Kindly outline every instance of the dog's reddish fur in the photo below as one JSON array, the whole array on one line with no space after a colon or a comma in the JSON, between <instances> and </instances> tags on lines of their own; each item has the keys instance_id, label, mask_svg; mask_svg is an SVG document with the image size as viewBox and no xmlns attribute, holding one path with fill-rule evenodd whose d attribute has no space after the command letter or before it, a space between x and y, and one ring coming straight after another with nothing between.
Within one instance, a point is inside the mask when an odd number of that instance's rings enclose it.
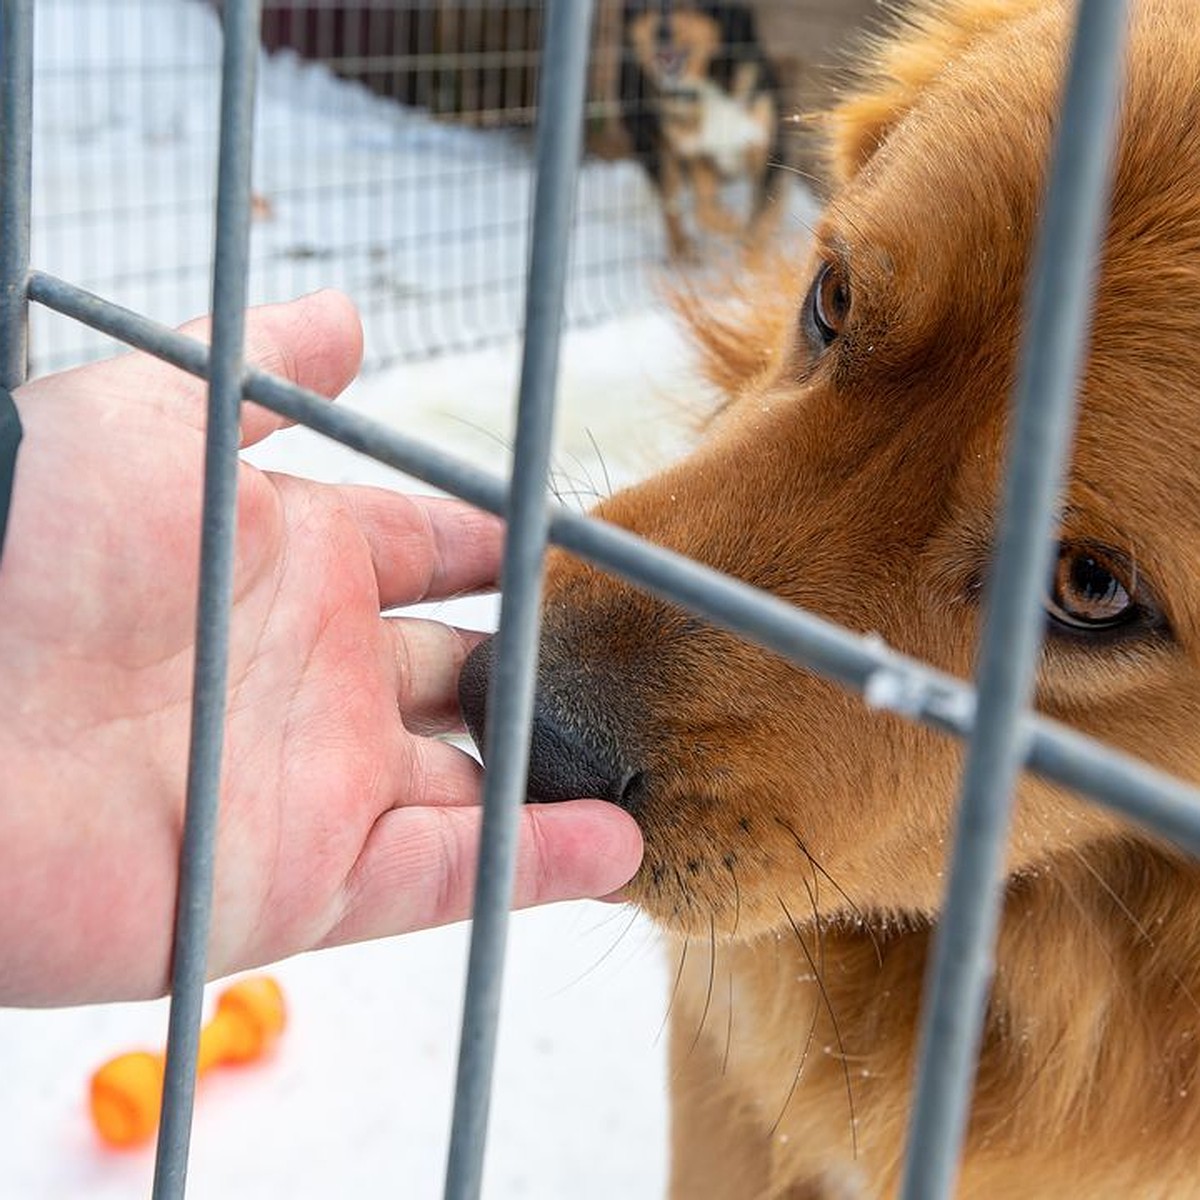
<instances>
[{"instance_id":1,"label":"dog's reddish fur","mask_svg":"<svg viewBox=\"0 0 1200 1200\"><path fill-rule=\"evenodd\" d=\"M754 283L734 321L693 311L699 341L727 401L688 460L601 505L600 515L965 678L973 671L981 585L991 556L1015 346L1074 7L1067 0L945 0L912 14L830 118L834 188L807 261ZM599 720L625 740L644 775L636 807L648 849L631 896L670 932L680 973L671 1010L674 1198L893 1196L903 1153L929 929L937 919L962 756L959 744L907 723L567 557L554 558L547 588L545 670L551 680L569 659ZM1086 802L1030 777L1021 782L1008 854L1006 909L958 1195L972 1197L1200 1197L1200 872L1193 862ZM1061 535L1065 543L1110 546L1134 567L1128 583L1160 608L1166 624L1115 638L1049 637L1036 698L1040 710L1193 781L1200 779L1200 41L1194 0L1136 0L1115 189ZM823 262L846 274L852 299L840 336L819 354L800 323L806 290Z\"/></svg>"}]
</instances>

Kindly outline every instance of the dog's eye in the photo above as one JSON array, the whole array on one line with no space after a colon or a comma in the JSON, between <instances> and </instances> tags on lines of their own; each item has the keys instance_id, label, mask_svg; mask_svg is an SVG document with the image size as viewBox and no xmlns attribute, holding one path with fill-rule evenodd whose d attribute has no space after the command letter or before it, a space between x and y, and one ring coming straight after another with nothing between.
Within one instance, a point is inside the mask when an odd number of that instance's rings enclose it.
<instances>
[{"instance_id":1,"label":"dog's eye","mask_svg":"<svg viewBox=\"0 0 1200 1200\"><path fill-rule=\"evenodd\" d=\"M806 306L808 321L813 338L822 349L829 346L842 333L848 317L851 299L849 284L842 270L832 262L825 262L814 279Z\"/></svg>"},{"instance_id":2,"label":"dog's eye","mask_svg":"<svg viewBox=\"0 0 1200 1200\"><path fill-rule=\"evenodd\" d=\"M1047 599L1047 610L1053 621L1069 630L1080 632L1110 630L1130 623L1143 614L1135 595L1135 584L1126 578L1127 572L1124 566L1097 548L1072 546L1064 543L1060 547L1050 595Z\"/></svg>"}]
</instances>

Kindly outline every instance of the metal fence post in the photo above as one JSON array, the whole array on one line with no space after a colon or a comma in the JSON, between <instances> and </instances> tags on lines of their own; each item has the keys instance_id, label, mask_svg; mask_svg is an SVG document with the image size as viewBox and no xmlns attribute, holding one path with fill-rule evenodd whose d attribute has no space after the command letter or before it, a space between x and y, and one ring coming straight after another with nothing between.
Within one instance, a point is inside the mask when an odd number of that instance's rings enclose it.
<instances>
[{"instance_id":1,"label":"metal fence post","mask_svg":"<svg viewBox=\"0 0 1200 1200\"><path fill-rule=\"evenodd\" d=\"M1067 85L1025 317L999 545L992 567L978 679L978 714L968 754L949 881L942 912L935 931L928 987L922 1015L921 1054L902 1193L904 1200L937 1200L952 1194L968 1115L1002 904L1001 867L1014 787L1029 748L1024 718L1031 704L1043 626L1042 597L1051 566L1057 517L1055 509L1073 434L1075 401L1091 319L1093 288L1107 216L1125 25L1125 0L1082 0L1078 7Z\"/></svg>"},{"instance_id":2,"label":"metal fence post","mask_svg":"<svg viewBox=\"0 0 1200 1200\"><path fill-rule=\"evenodd\" d=\"M258 50L259 0L227 0L224 9L224 37L212 305L213 313L198 605L190 755L172 967L172 992L162 1110L153 1187L153 1200L176 1200L184 1195L211 912L226 699L236 520L239 431L249 244L251 164L255 71Z\"/></svg>"},{"instance_id":3,"label":"metal fence post","mask_svg":"<svg viewBox=\"0 0 1200 1200\"><path fill-rule=\"evenodd\" d=\"M0 386L12 390L24 381L27 368L27 286L29 269L32 168L32 91L34 23L33 0L4 0L0 13L0 53L2 57L0 87L0 184L3 199L0 208Z\"/></svg>"},{"instance_id":4,"label":"metal fence post","mask_svg":"<svg viewBox=\"0 0 1200 1200\"><path fill-rule=\"evenodd\" d=\"M536 174L521 381L502 576L503 596L491 693L499 699L488 707L486 739L488 764L473 925L445 1194L448 1200L473 1200L480 1192L509 908L512 894L519 816L526 788L540 615L542 565L549 524L546 494L561 323L576 175L581 145L591 0L551 0L544 36L536 145Z\"/></svg>"}]
</instances>

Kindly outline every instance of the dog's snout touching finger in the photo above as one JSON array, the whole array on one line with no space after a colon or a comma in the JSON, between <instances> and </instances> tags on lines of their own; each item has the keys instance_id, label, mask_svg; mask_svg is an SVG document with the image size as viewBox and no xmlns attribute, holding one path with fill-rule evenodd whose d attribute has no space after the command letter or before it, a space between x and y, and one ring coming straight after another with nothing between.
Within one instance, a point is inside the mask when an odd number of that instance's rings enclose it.
<instances>
[{"instance_id":1,"label":"dog's snout touching finger","mask_svg":"<svg viewBox=\"0 0 1200 1200\"><path fill-rule=\"evenodd\" d=\"M641 772L625 761L613 741L572 716L570 695L560 695L544 672L539 678L532 729L527 798L532 802L545 803L584 798L600 798L632 808ZM459 697L465 723L482 754L494 654L492 639L486 640L468 656L460 676Z\"/></svg>"},{"instance_id":2,"label":"dog's snout touching finger","mask_svg":"<svg viewBox=\"0 0 1200 1200\"><path fill-rule=\"evenodd\" d=\"M483 752L488 688L490 679L493 656L493 639L489 638L475 647L463 663L458 682L458 697L465 725L479 749Z\"/></svg>"}]
</instances>

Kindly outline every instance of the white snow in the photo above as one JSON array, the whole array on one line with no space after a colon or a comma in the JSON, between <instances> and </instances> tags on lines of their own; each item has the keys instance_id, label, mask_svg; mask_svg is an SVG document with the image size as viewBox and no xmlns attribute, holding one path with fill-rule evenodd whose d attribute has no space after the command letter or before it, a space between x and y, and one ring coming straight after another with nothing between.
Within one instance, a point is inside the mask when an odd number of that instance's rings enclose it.
<instances>
[{"instance_id":1,"label":"white snow","mask_svg":"<svg viewBox=\"0 0 1200 1200\"><path fill-rule=\"evenodd\" d=\"M467 931L462 926L293 959L274 969L290 1004L290 1024L272 1060L241 1069L227 1069L202 1079L197 1099L188 1195L225 1200L394 1195L417 1198L440 1196L450 1119ZM665 1163L664 1039L658 1037L667 991L659 956L643 925L620 908L576 904L516 915L511 935L484 1194L495 1197L660 1197ZM166 1030L165 1003L35 1012L0 1011L0 1044L5 1068L0 1107L3 1128L0 1194L24 1200L119 1200L148 1196L154 1150L112 1151L99 1144L88 1124L85 1101L89 1073L115 1053L157 1045Z\"/></svg>"},{"instance_id":2,"label":"white snow","mask_svg":"<svg viewBox=\"0 0 1200 1200\"><path fill-rule=\"evenodd\" d=\"M520 311L513 301L525 261L529 169L526 143L514 135L449 129L334 80L324 71L283 55L261 65L255 185L274 213L255 225L251 299L282 297L327 284L344 287L364 309L369 353L380 359L417 340L464 343L514 331ZM291 1025L272 1062L204 1079L198 1096L188 1195L196 1200L440 1195L450 1118L467 930L457 927L293 959L276 967L290 1006ZM219 41L213 13L190 0L40 0L38 18L34 263L171 323L206 309ZM513 917L485 1184L488 1197L653 1200L663 1194L666 1168L665 1042L666 970L652 930L626 908L582 902ZM568 333L564 345L555 469L564 501L581 504L683 450L704 396L670 320L643 307L654 291L647 272L573 278L570 311L577 318L643 306L640 313ZM117 1052L162 1044L165 1002L39 1012L0 1010L0 1196L30 1200L120 1200L148 1195L153 1151L106 1152L90 1132L84 1103L89 1073ZM520 352L511 337L487 349L410 363L360 378L341 402L497 470L505 468ZM661 232L642 175L629 163L587 165L580 183L576 264L621 257L653 261ZM303 430L290 430L249 454L260 465L323 479L411 486L386 469ZM35 310L32 349L39 364L97 354L105 340ZM494 619L494 605L476 600L435 606L433 615L484 628ZM467 300L447 295L466 278L494 281ZM377 195L390 187L399 199L381 207Z\"/></svg>"}]
</instances>

